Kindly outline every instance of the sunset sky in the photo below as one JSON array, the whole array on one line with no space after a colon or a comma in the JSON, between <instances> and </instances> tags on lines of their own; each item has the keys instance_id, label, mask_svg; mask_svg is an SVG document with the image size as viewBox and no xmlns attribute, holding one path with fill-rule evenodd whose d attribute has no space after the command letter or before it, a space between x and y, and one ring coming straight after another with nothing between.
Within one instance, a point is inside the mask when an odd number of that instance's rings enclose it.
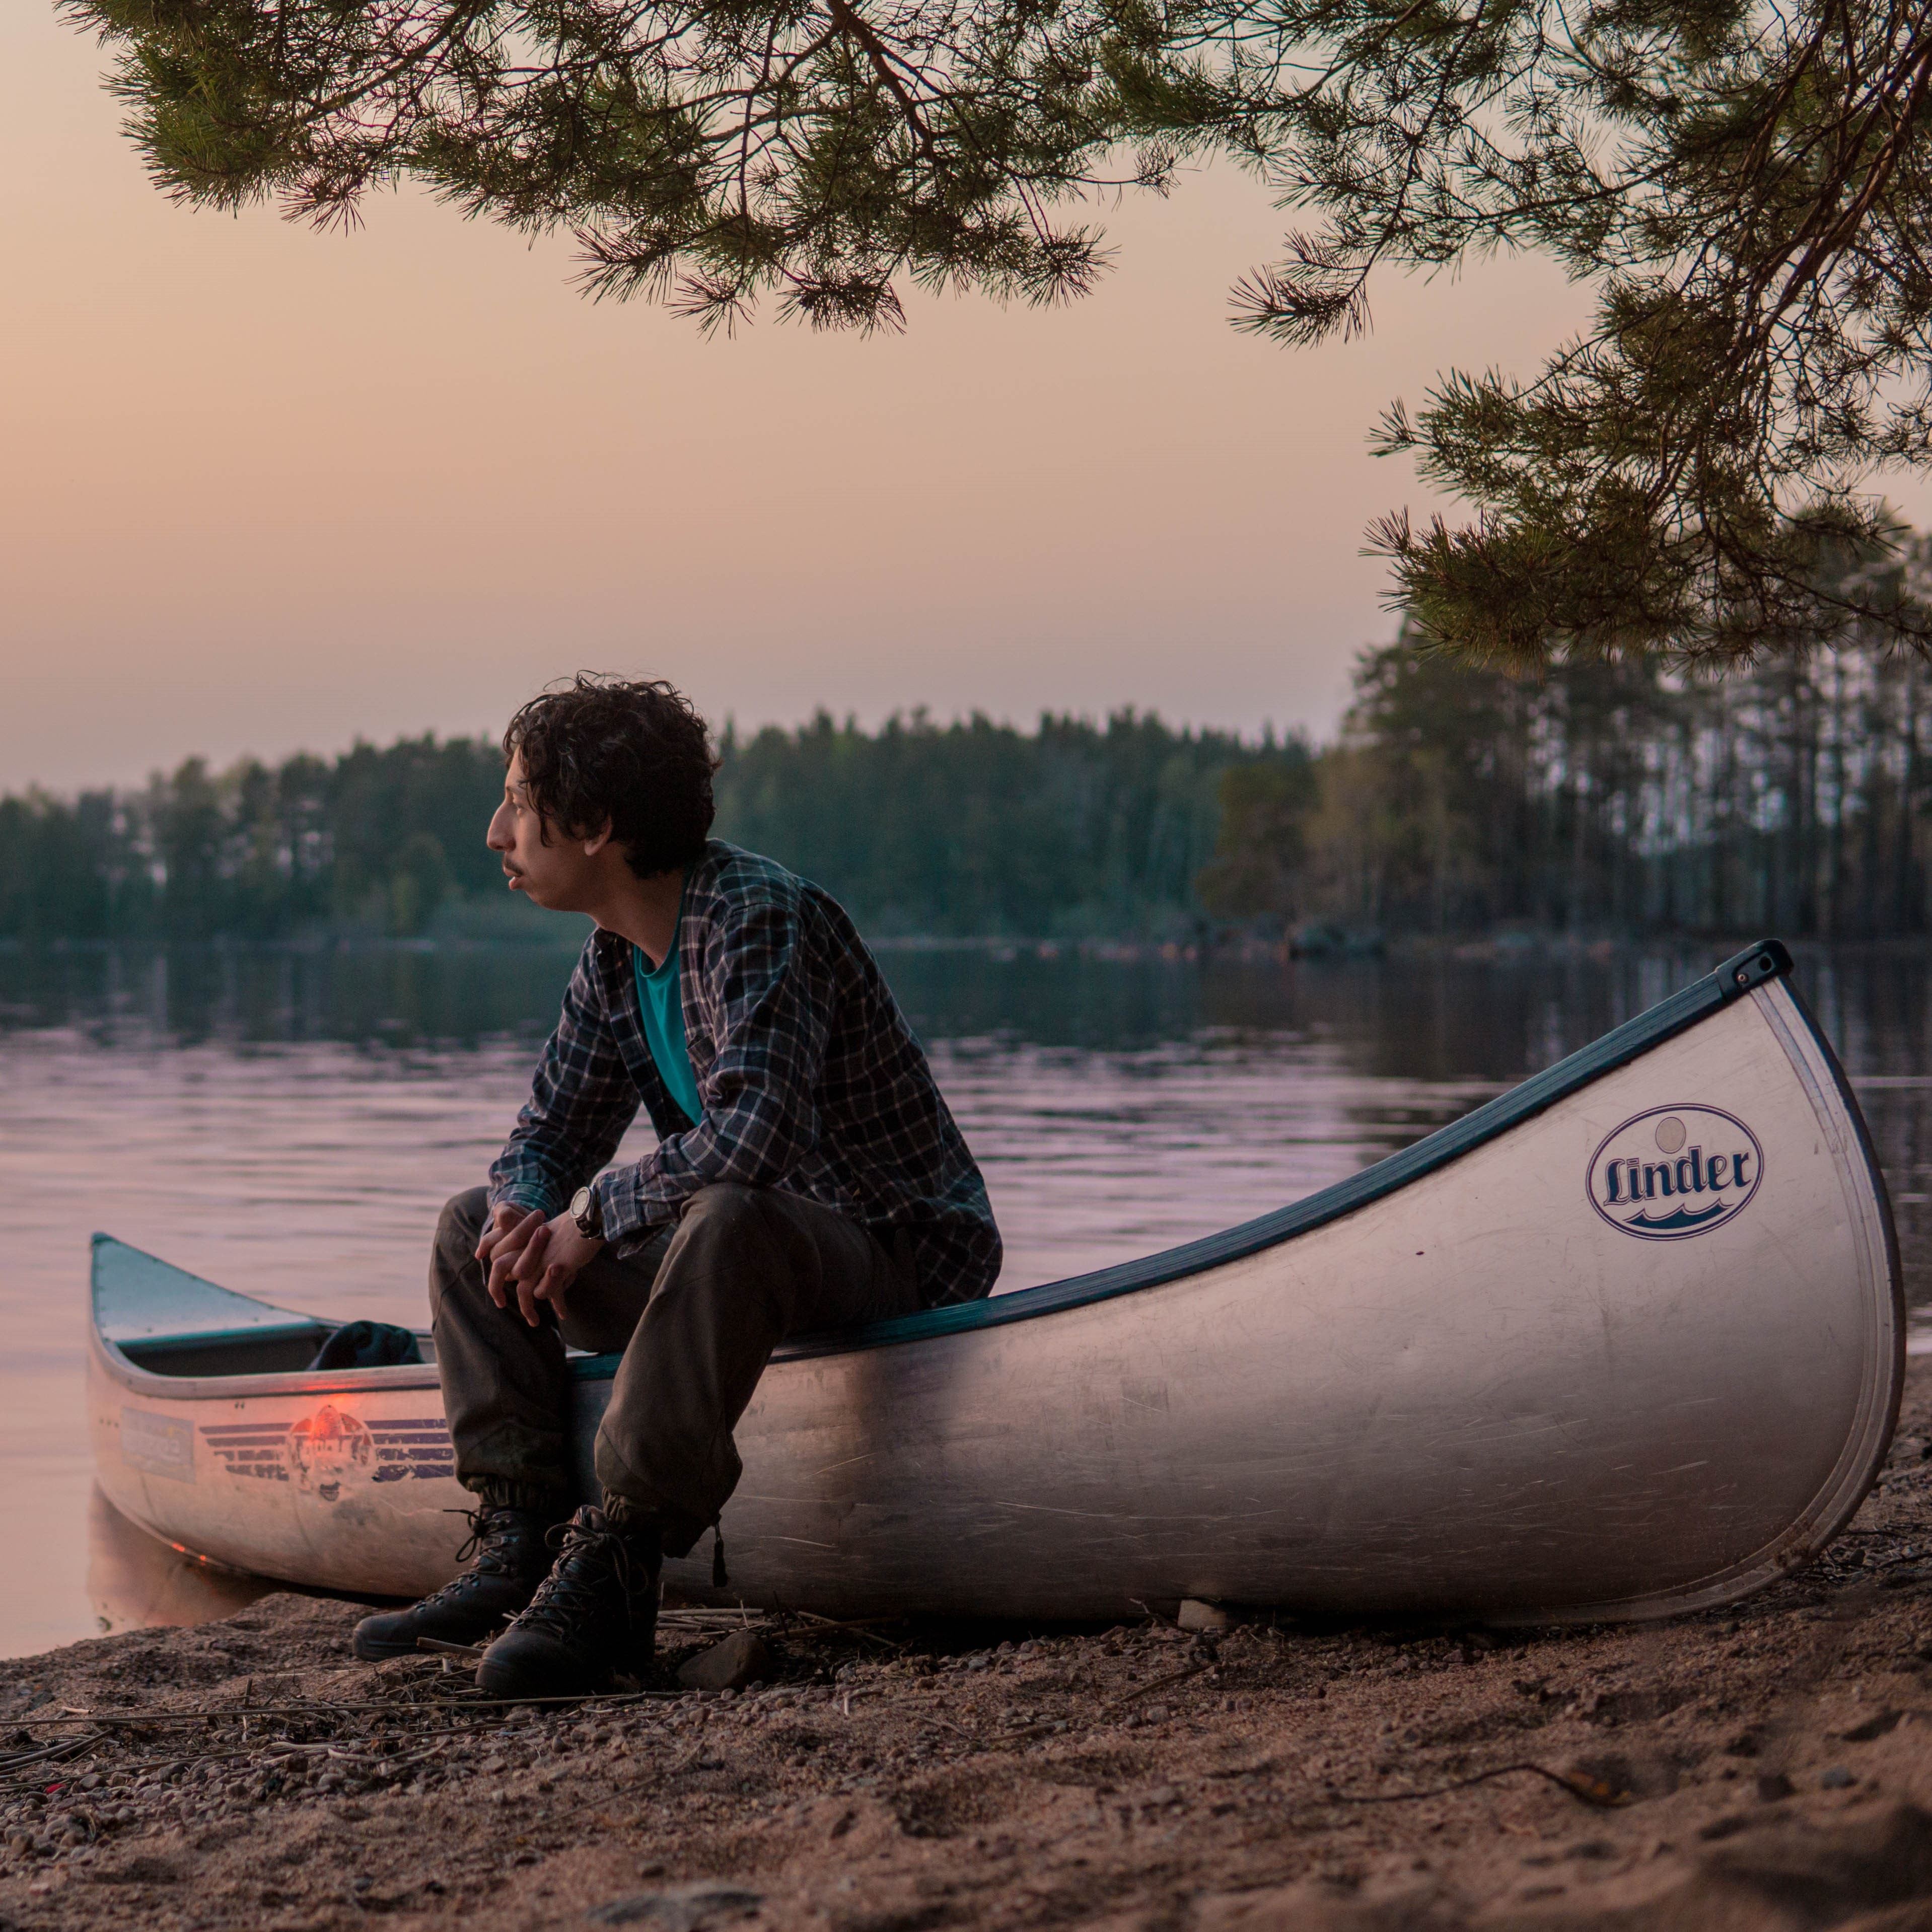
<instances>
[{"instance_id":1,"label":"sunset sky","mask_svg":"<svg viewBox=\"0 0 1932 1932\"><path fill-rule=\"evenodd\" d=\"M1106 214L1118 262L1098 294L1066 310L1002 310L981 299L911 302L910 332L896 340L820 337L767 318L729 342L642 304L592 305L572 288L569 249L462 220L412 191L372 201L359 233L322 236L260 209L234 219L175 208L148 184L100 83L105 56L35 0L0 10L0 632L8 702L0 710L0 790L133 780L196 751L221 760L418 731L490 730L532 688L580 666L672 676L717 720L795 722L820 705L869 721L914 705L1029 721L1043 706L1097 715L1129 703L1198 724L1332 727L1355 649L1391 634L1379 564L1359 554L1364 524L1390 506L1429 507L1406 466L1370 458L1365 440L1382 406L1454 361L1528 372L1583 308L1544 264L1506 261L1454 281L1384 283L1367 340L1295 353L1246 338L1227 326L1228 284L1276 249L1282 221L1256 186L1228 169L1184 178L1171 201L1133 200Z\"/></svg>"}]
</instances>

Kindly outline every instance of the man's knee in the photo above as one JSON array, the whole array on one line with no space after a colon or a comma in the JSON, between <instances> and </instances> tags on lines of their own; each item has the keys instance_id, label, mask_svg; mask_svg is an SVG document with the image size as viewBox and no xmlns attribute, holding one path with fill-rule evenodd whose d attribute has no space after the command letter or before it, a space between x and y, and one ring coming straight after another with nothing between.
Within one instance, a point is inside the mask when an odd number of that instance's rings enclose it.
<instances>
[{"instance_id":1,"label":"man's knee","mask_svg":"<svg viewBox=\"0 0 1932 1932\"><path fill-rule=\"evenodd\" d=\"M738 1184L717 1183L700 1188L688 1199L680 1216L681 1228L730 1241L758 1233L764 1226L763 1206L767 1191Z\"/></svg>"},{"instance_id":2,"label":"man's knee","mask_svg":"<svg viewBox=\"0 0 1932 1932\"><path fill-rule=\"evenodd\" d=\"M660 1289L677 1285L688 1289L723 1280L732 1282L734 1298L753 1292L777 1292L793 1259L782 1212L775 1211L778 1198L772 1190L732 1184L714 1184L699 1190L686 1202L666 1261L670 1265L659 1278Z\"/></svg>"}]
</instances>

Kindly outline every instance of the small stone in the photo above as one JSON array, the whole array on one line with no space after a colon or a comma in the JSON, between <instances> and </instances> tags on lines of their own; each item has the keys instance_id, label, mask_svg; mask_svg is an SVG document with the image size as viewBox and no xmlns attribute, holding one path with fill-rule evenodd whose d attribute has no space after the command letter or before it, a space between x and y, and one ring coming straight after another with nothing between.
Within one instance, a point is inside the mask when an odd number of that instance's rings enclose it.
<instances>
[{"instance_id":1,"label":"small stone","mask_svg":"<svg viewBox=\"0 0 1932 1932\"><path fill-rule=\"evenodd\" d=\"M1702 1840L1715 1842L1731 1838L1749 1828L1753 1821L1746 1815L1733 1814L1720 1816L1698 1828L1697 1836Z\"/></svg>"},{"instance_id":2,"label":"small stone","mask_svg":"<svg viewBox=\"0 0 1932 1932\"><path fill-rule=\"evenodd\" d=\"M1844 1741L1862 1742L1872 1741L1886 1735L1898 1726L1904 1714L1895 1709L1887 1709L1876 1714L1870 1718L1842 1734Z\"/></svg>"},{"instance_id":3,"label":"small stone","mask_svg":"<svg viewBox=\"0 0 1932 1932\"><path fill-rule=\"evenodd\" d=\"M1857 1781L1853 1774L1843 1767L1832 1767L1824 1772L1819 1780L1821 1790L1843 1790L1853 1786Z\"/></svg>"},{"instance_id":4,"label":"small stone","mask_svg":"<svg viewBox=\"0 0 1932 1932\"><path fill-rule=\"evenodd\" d=\"M1231 1614L1222 1606L1204 1600L1189 1598L1183 1600L1180 1604L1177 1620L1181 1630L1198 1631L1220 1631L1232 1628L1234 1620Z\"/></svg>"},{"instance_id":5,"label":"small stone","mask_svg":"<svg viewBox=\"0 0 1932 1932\"><path fill-rule=\"evenodd\" d=\"M658 1928L658 1932L704 1932L705 1928L744 1917L762 1904L761 1894L739 1886L715 1882L700 1882L624 1897L591 1909L585 1916L593 1924L610 1925L640 1924Z\"/></svg>"},{"instance_id":6,"label":"small stone","mask_svg":"<svg viewBox=\"0 0 1932 1932\"><path fill-rule=\"evenodd\" d=\"M776 1663L768 1646L754 1633L738 1631L682 1665L676 1673L680 1684L688 1688L716 1691L740 1689L760 1678L769 1680L775 1675Z\"/></svg>"},{"instance_id":7,"label":"small stone","mask_svg":"<svg viewBox=\"0 0 1932 1932\"><path fill-rule=\"evenodd\" d=\"M1766 1803L1778 1802L1794 1795L1795 1787L1789 1777L1780 1772L1760 1774L1756 1781L1756 1793L1760 1802Z\"/></svg>"},{"instance_id":8,"label":"small stone","mask_svg":"<svg viewBox=\"0 0 1932 1932\"><path fill-rule=\"evenodd\" d=\"M1570 1760L1564 1768L1571 1774L1602 1788L1602 1794L1620 1800L1654 1798L1670 1795L1678 1787L1678 1771L1675 1762L1667 1757L1644 1754L1592 1754ZM1735 1779L1738 1773L1727 1766L1719 1774L1723 1778Z\"/></svg>"}]
</instances>

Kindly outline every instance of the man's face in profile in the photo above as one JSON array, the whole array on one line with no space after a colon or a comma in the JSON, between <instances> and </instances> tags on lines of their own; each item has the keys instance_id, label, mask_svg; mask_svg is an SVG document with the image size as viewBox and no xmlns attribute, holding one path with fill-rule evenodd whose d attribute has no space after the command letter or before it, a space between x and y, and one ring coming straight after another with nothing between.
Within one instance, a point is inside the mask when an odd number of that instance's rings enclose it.
<instances>
[{"instance_id":1,"label":"man's face in profile","mask_svg":"<svg viewBox=\"0 0 1932 1932\"><path fill-rule=\"evenodd\" d=\"M506 774L504 796L491 819L485 840L490 849L500 854L509 889L523 892L535 903L550 910L580 910L595 867L580 842L547 826L528 787L520 753L513 756Z\"/></svg>"}]
</instances>

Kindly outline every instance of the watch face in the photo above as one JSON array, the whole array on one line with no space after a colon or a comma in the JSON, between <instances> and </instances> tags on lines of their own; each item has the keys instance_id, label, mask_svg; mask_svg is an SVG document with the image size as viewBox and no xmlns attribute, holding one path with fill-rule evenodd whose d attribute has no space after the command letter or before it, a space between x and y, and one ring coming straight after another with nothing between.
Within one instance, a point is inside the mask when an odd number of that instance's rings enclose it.
<instances>
[{"instance_id":1,"label":"watch face","mask_svg":"<svg viewBox=\"0 0 1932 1932\"><path fill-rule=\"evenodd\" d=\"M601 1232L601 1216L596 1197L592 1187L587 1185L578 1190L572 1203L572 1216L580 1232L587 1238L596 1238Z\"/></svg>"}]
</instances>

